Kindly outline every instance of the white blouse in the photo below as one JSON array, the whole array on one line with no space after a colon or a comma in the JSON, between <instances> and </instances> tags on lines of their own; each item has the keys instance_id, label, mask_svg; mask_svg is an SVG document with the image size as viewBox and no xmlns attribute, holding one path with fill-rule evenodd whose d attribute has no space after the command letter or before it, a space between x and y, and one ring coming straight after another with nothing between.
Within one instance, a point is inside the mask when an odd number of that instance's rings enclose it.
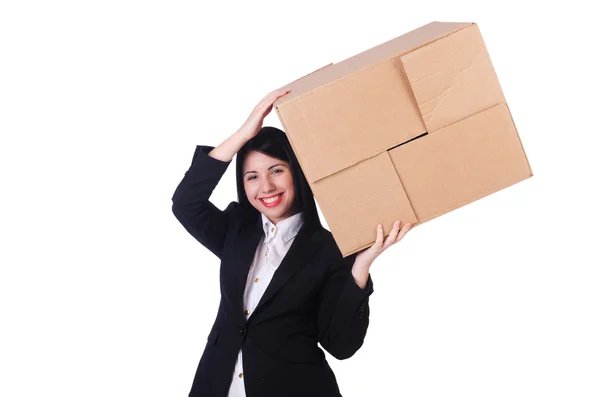
<instances>
[{"instance_id":1,"label":"white blouse","mask_svg":"<svg viewBox=\"0 0 600 397\"><path fill-rule=\"evenodd\" d=\"M246 320L250 317L268 286L281 262L291 246L294 239L303 223L302 213L298 213L274 225L265 215L261 213L264 234L260 241L248 274L243 298ZM246 397L243 375L242 349L239 350L228 397Z\"/></svg>"}]
</instances>

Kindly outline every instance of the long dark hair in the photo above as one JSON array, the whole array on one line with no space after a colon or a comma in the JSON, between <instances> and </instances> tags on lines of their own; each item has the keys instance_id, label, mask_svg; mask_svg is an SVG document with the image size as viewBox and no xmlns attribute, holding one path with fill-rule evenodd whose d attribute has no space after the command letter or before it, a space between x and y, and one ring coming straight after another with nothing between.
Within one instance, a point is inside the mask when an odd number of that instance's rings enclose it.
<instances>
[{"instance_id":1,"label":"long dark hair","mask_svg":"<svg viewBox=\"0 0 600 397\"><path fill-rule=\"evenodd\" d=\"M246 157L250 151L257 151L269 156L288 162L290 165L293 181L295 194L293 205L294 211L302 212L305 226L311 228L322 228L318 214L312 191L301 168L288 139L284 132L276 127L264 126L259 131L255 137L246 142L238 152L236 156L236 175L238 202L246 213L257 215L258 211L250 203L247 198L244 187L243 174L243 165Z\"/></svg>"}]
</instances>

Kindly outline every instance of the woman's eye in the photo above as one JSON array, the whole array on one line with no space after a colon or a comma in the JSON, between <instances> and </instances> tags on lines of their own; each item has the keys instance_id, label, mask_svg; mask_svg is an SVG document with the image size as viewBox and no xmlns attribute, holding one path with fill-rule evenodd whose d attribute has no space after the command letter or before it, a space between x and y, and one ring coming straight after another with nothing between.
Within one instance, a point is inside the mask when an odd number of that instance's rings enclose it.
<instances>
[{"instance_id":1,"label":"woman's eye","mask_svg":"<svg viewBox=\"0 0 600 397\"><path fill-rule=\"evenodd\" d=\"M253 175L251 176L250 176L245 180L249 181L257 178L255 177L257 176ZM284 171L280 169L275 169L274 171L273 169L273 173L280 173Z\"/></svg>"}]
</instances>

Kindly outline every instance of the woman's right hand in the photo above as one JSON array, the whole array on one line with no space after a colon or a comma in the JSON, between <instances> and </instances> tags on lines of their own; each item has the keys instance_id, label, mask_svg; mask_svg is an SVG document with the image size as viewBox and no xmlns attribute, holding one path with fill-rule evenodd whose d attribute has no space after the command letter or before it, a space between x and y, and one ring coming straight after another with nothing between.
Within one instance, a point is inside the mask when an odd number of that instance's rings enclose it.
<instances>
[{"instance_id":1,"label":"woman's right hand","mask_svg":"<svg viewBox=\"0 0 600 397\"><path fill-rule=\"evenodd\" d=\"M268 94L256 105L254 109L238 132L244 135L249 140L255 136L261 128L265 117L271 112L274 102L279 98L288 94L291 90L287 87L282 89L278 89Z\"/></svg>"}]
</instances>

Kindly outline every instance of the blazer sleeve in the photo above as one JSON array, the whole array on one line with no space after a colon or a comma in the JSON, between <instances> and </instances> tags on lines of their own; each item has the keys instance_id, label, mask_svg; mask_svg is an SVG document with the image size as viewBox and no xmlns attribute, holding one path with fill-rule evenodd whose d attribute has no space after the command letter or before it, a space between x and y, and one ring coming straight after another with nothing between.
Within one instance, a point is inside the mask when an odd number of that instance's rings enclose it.
<instances>
[{"instance_id":1,"label":"blazer sleeve","mask_svg":"<svg viewBox=\"0 0 600 397\"><path fill-rule=\"evenodd\" d=\"M239 206L237 202L231 202L223 212L208 200L210 196L231 162L224 162L207 155L215 147L198 145L193 156L192 164L177 187L172 198L172 210L175 216L183 226L192 236L220 259L226 235L234 212Z\"/></svg>"},{"instance_id":2,"label":"blazer sleeve","mask_svg":"<svg viewBox=\"0 0 600 397\"><path fill-rule=\"evenodd\" d=\"M350 358L362 346L367 330L369 322L369 307L368 303L369 297L374 291L371 275L369 275L365 289L360 288L356 283L351 273L356 254L353 254L347 257L336 260L330 270L327 281L321 291L319 305L318 316L319 342L331 355L340 360Z\"/></svg>"}]
</instances>

